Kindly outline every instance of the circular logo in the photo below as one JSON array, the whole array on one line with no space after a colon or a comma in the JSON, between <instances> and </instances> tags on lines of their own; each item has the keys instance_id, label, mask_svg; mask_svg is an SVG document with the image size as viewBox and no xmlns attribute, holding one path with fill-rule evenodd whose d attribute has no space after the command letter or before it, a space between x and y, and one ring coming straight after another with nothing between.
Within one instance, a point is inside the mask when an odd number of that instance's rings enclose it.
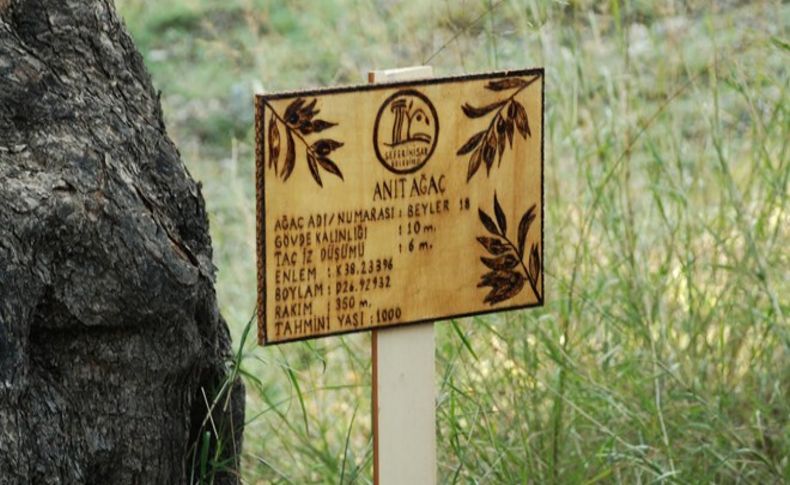
<instances>
[{"instance_id":1,"label":"circular logo","mask_svg":"<svg viewBox=\"0 0 790 485\"><path fill-rule=\"evenodd\" d=\"M433 105L425 95L413 89L406 89L397 92L387 98L379 109L374 126L373 141L377 158L389 171L400 174L412 173L418 170L427 163L435 149L439 132L439 123L437 114Z\"/></svg>"}]
</instances>

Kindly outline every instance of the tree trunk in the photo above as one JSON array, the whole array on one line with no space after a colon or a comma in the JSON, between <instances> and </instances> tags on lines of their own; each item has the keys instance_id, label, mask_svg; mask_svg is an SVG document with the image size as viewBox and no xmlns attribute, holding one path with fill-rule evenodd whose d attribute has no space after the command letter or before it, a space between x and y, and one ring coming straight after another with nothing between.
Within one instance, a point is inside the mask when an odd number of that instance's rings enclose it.
<instances>
[{"instance_id":1,"label":"tree trunk","mask_svg":"<svg viewBox=\"0 0 790 485\"><path fill-rule=\"evenodd\" d=\"M186 483L199 480L205 439L208 459L224 461L225 471L214 468L216 482L234 484L243 415L243 387L228 377L229 333L217 308L208 221L199 185L192 180L165 130L159 100L141 59L109 0L0 0L0 483L44 483L147 484ZM207 404L220 397L211 421L206 423Z\"/></svg>"}]
</instances>

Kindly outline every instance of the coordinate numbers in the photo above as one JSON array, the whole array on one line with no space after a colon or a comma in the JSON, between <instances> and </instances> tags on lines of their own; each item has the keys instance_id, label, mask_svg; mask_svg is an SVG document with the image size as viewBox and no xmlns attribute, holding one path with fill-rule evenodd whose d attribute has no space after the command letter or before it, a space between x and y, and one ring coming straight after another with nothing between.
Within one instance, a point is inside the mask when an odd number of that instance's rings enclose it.
<instances>
[{"instance_id":1,"label":"coordinate numbers","mask_svg":"<svg viewBox=\"0 0 790 485\"><path fill-rule=\"evenodd\" d=\"M386 289L391 287L391 280L389 275L381 275L379 276L367 277L356 280L345 280L336 282L335 287L335 291L337 295L351 293L358 291L366 292L371 290Z\"/></svg>"},{"instance_id":2,"label":"coordinate numbers","mask_svg":"<svg viewBox=\"0 0 790 485\"><path fill-rule=\"evenodd\" d=\"M348 262L336 265L336 276L346 276L374 274L386 271L391 271L393 268L393 262L392 258L380 258L357 262Z\"/></svg>"}]
</instances>

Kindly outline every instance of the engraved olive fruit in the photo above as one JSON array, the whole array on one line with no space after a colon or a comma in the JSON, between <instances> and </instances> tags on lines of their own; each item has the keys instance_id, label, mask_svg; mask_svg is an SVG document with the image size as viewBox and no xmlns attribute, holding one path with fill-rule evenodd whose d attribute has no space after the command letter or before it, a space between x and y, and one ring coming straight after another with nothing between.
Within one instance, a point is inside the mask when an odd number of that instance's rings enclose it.
<instances>
[{"instance_id":1,"label":"engraved olive fruit","mask_svg":"<svg viewBox=\"0 0 790 485\"><path fill-rule=\"evenodd\" d=\"M323 156L327 155L331 152L332 148L329 143L325 140L321 140L315 144L315 149L318 154L318 155Z\"/></svg>"},{"instance_id":2,"label":"engraved olive fruit","mask_svg":"<svg viewBox=\"0 0 790 485\"><path fill-rule=\"evenodd\" d=\"M303 121L300 126L299 129L301 133L306 135L311 133L314 131L314 127L312 123L309 121Z\"/></svg>"},{"instance_id":3,"label":"engraved olive fruit","mask_svg":"<svg viewBox=\"0 0 790 485\"><path fill-rule=\"evenodd\" d=\"M300 121L300 117L298 113L294 112L289 115L287 119L287 123L291 125L295 125Z\"/></svg>"}]
</instances>

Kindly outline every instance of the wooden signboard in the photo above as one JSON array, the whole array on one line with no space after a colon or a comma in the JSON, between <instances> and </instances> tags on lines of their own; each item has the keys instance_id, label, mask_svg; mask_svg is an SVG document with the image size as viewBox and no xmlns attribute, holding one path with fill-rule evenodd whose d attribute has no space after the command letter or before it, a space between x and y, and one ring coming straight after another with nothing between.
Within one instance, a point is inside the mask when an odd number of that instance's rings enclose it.
<instances>
[{"instance_id":1,"label":"wooden signboard","mask_svg":"<svg viewBox=\"0 0 790 485\"><path fill-rule=\"evenodd\" d=\"M259 310L259 338L261 345L541 305L543 300L543 69L495 73L256 96L256 150Z\"/></svg>"}]
</instances>

